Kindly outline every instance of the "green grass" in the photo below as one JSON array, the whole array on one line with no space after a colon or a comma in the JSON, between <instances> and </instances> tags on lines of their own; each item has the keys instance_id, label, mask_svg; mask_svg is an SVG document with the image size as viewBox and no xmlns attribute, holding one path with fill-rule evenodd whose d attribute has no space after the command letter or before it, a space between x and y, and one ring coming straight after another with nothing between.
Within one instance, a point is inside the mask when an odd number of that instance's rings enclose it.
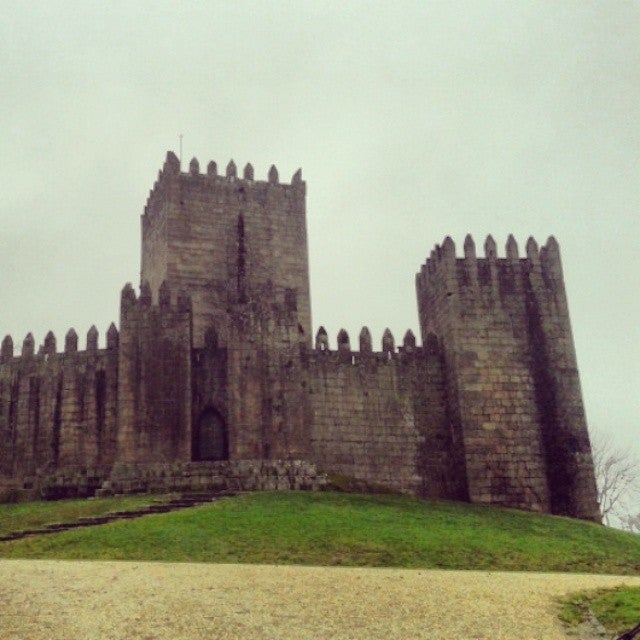
<instances>
[{"instance_id":1,"label":"green grass","mask_svg":"<svg viewBox=\"0 0 640 640\"><path fill-rule=\"evenodd\" d=\"M610 633L619 635L640 623L640 587L621 587L613 589L606 589L575 594L561 602L562 608L560 618L573 627L585 620L589 609Z\"/></svg>"},{"instance_id":2,"label":"green grass","mask_svg":"<svg viewBox=\"0 0 640 640\"><path fill-rule=\"evenodd\" d=\"M137 495L133 496L96 499L86 499L23 503L15 504L0 504L0 535L4 535L10 532L38 528L50 524L66 522L70 522L83 517L96 517L119 511L131 511L151 504L160 500L168 500L170 496Z\"/></svg>"},{"instance_id":3,"label":"green grass","mask_svg":"<svg viewBox=\"0 0 640 640\"><path fill-rule=\"evenodd\" d=\"M584 522L503 509L474 506L460 503L423 501L403 496L291 492L247 494L195 508L94 527L0 543L0 556L18 558L67 558L324 565L376 566L428 568L560 571L635 574L640 573L640 537ZM6 506L0 506L0 521L4 518Z\"/></svg>"}]
</instances>

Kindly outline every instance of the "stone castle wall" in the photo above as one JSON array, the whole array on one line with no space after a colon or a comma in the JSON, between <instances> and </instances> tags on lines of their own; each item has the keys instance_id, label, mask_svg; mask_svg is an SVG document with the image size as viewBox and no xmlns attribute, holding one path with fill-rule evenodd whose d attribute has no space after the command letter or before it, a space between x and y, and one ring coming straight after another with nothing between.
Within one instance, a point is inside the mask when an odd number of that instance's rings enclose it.
<instances>
[{"instance_id":1,"label":"stone castle wall","mask_svg":"<svg viewBox=\"0 0 640 640\"><path fill-rule=\"evenodd\" d=\"M312 412L311 434L313 458L322 469L433 498L464 498L466 488L452 462L451 451L452 447L441 356L436 340L431 340L426 348L416 347L412 332L408 332L402 347L396 352L391 334L386 332L382 352L372 352L369 331L364 328L360 338L360 351L351 351L347 333L341 332L337 351L329 351L325 342L319 342L310 360L309 390Z\"/></svg>"},{"instance_id":2,"label":"stone castle wall","mask_svg":"<svg viewBox=\"0 0 640 640\"><path fill-rule=\"evenodd\" d=\"M115 459L117 444L118 332L112 324L107 336L107 349L98 349L98 333L93 327L88 333L86 351L78 351L78 337L72 329L66 336L64 352L56 352L56 339L50 332L36 354L33 336L29 334L24 341L21 355L14 357L12 341L8 336L3 342L0 358L0 476L11 478L43 474L59 469L109 469Z\"/></svg>"}]
</instances>

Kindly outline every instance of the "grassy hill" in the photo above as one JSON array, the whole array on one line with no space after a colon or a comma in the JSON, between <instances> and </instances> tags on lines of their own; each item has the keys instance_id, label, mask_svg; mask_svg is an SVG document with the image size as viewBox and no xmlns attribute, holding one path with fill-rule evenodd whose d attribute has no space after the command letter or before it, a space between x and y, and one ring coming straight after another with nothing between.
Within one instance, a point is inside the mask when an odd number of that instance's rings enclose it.
<instances>
[{"instance_id":1,"label":"grassy hill","mask_svg":"<svg viewBox=\"0 0 640 640\"><path fill-rule=\"evenodd\" d=\"M102 559L330 565L587 572L627 574L640 574L640 537L585 522L516 511L449 502L424 501L402 496L291 492L246 494L191 509L9 542L0 542L0 557L27 558ZM0 530L21 528L20 508L29 513L32 522L39 505L0 505ZM40 508L49 511L38 523L61 521L59 510L82 509L82 504L104 512L99 500L72 503L46 503ZM121 508L116 499L105 510Z\"/></svg>"}]
</instances>

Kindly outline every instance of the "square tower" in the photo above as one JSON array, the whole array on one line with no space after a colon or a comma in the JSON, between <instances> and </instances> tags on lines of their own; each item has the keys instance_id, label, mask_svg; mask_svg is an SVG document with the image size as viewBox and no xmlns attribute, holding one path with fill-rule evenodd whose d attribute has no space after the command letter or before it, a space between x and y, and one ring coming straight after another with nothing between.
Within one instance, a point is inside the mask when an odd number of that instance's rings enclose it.
<instances>
[{"instance_id":1,"label":"square tower","mask_svg":"<svg viewBox=\"0 0 640 640\"><path fill-rule=\"evenodd\" d=\"M574 348L558 244L552 236L540 250L532 237L526 244L526 257L520 259L515 238L508 238L505 258L498 258L495 241L490 235L484 244L485 258L477 258L474 240L468 235L464 244L464 258L456 258L455 246L450 237L434 250L415 278L423 339L430 332L437 334L443 347L448 402L458 458L463 459L471 502L510 506L599 521L593 465Z\"/></svg>"},{"instance_id":2,"label":"square tower","mask_svg":"<svg viewBox=\"0 0 640 640\"><path fill-rule=\"evenodd\" d=\"M218 175L216 162L210 162L205 175L200 173L198 160L192 159L188 173L181 172L179 159L170 151L150 194L141 219L142 231L141 283L149 283L154 301L158 300L160 286L164 282L173 296L182 291L192 299L194 347L202 347L207 328L214 327L222 343L230 339L232 310L239 305L284 300L296 310L299 329L310 345L311 326L308 258L305 207L306 186L299 170L293 177L291 184L279 184L277 169L272 165L266 181L255 181L253 167L248 163L240 179L233 161L229 162L224 176Z\"/></svg>"}]
</instances>

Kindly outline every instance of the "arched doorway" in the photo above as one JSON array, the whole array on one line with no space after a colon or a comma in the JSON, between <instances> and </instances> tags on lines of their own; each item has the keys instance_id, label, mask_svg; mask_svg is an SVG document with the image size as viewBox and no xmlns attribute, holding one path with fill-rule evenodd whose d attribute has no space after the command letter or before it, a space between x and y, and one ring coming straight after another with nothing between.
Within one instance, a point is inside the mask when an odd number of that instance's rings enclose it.
<instances>
[{"instance_id":1,"label":"arched doorway","mask_svg":"<svg viewBox=\"0 0 640 640\"><path fill-rule=\"evenodd\" d=\"M223 418L218 411L212 408L208 408L202 412L196 426L195 436L193 442L193 459L197 461L209 461L224 460L228 459L228 446L226 426Z\"/></svg>"}]
</instances>

